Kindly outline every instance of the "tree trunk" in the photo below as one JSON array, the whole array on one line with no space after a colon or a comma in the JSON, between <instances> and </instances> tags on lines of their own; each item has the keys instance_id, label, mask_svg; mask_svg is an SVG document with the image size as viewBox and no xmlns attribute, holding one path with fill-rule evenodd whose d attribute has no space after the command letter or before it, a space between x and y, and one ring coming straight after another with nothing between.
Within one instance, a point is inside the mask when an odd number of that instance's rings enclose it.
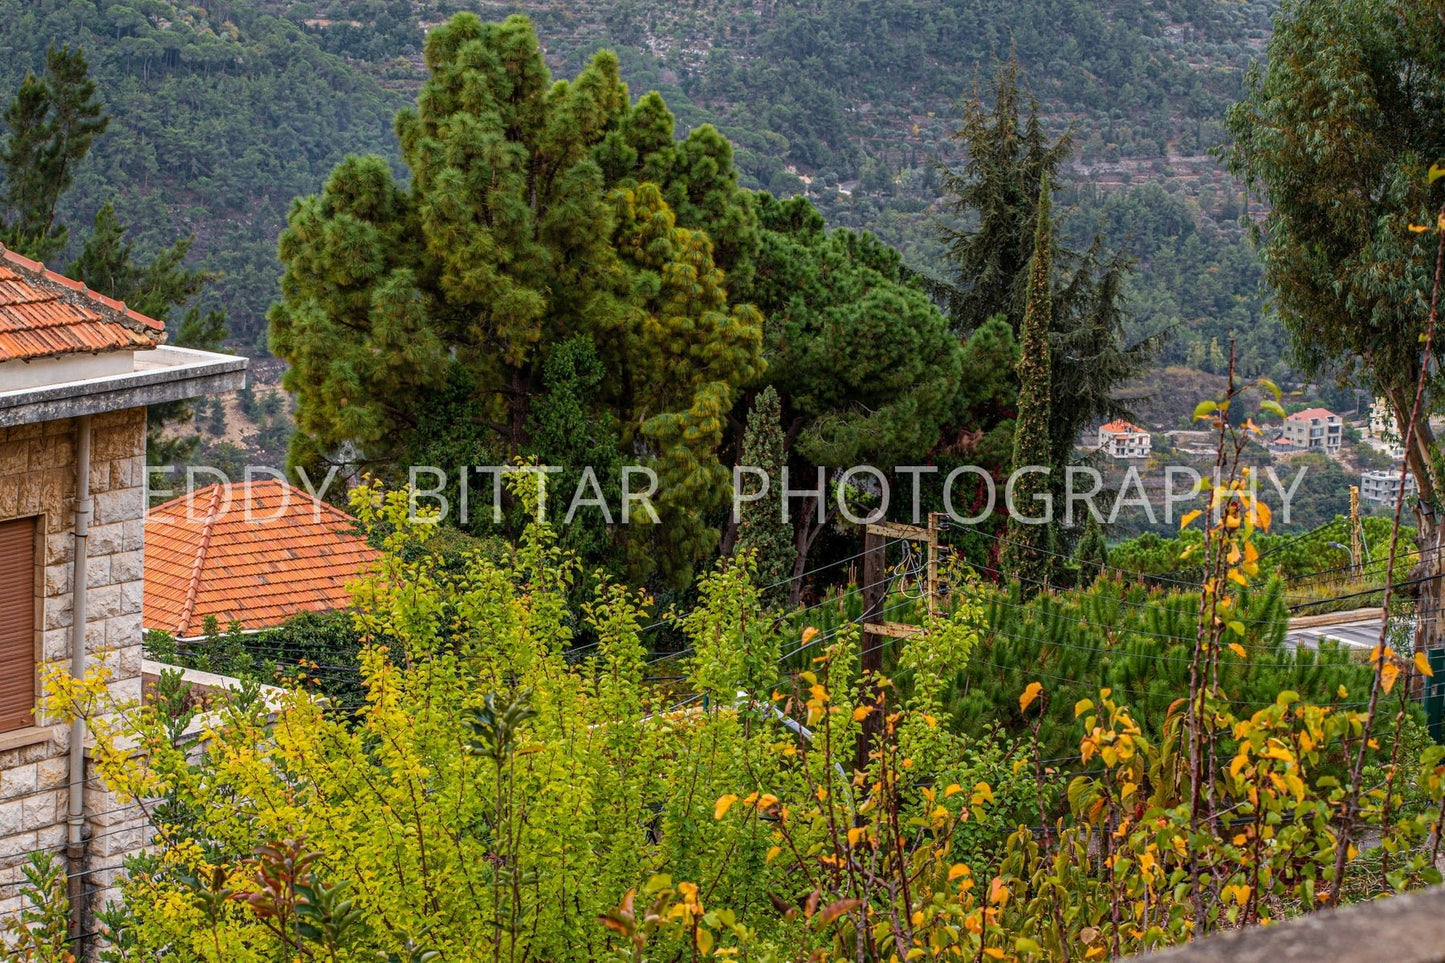
<instances>
[{"instance_id":1,"label":"tree trunk","mask_svg":"<svg viewBox=\"0 0 1445 963\"><path fill-rule=\"evenodd\" d=\"M1415 599L1417 619L1415 642L1416 651L1429 651L1445 647L1445 600L1442 596L1441 573L1441 527L1436 505L1437 488L1432 455L1436 450L1436 441L1428 421L1429 403L1424 403L1404 457L1417 485L1418 497L1415 512L1418 529L1416 541L1420 559L1410 574L1396 573L1395 581L1411 583L1401 587L1401 591ZM1396 419L1397 430L1403 442L1414 406L1414 390L1412 384L1408 389L1400 387L1385 388L1385 394Z\"/></svg>"}]
</instances>

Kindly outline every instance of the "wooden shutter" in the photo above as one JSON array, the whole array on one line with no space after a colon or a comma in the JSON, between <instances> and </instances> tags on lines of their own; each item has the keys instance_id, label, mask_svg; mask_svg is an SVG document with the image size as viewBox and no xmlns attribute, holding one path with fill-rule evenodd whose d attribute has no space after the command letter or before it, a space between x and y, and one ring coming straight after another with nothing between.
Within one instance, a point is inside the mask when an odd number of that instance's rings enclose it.
<instances>
[{"instance_id":1,"label":"wooden shutter","mask_svg":"<svg viewBox=\"0 0 1445 963\"><path fill-rule=\"evenodd\" d=\"M14 730L35 724L32 713L36 700L35 587L35 519L29 518L0 523L0 731Z\"/></svg>"}]
</instances>

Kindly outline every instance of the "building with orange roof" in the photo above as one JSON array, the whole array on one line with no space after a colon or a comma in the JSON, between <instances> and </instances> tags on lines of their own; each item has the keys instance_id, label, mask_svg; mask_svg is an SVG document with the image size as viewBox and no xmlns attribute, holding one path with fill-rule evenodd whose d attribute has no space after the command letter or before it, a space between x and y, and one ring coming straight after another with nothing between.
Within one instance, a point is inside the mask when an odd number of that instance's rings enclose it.
<instances>
[{"instance_id":1,"label":"building with orange roof","mask_svg":"<svg viewBox=\"0 0 1445 963\"><path fill-rule=\"evenodd\" d=\"M1297 450L1319 451L1329 455L1337 454L1341 447L1343 435L1341 417L1324 408L1311 407L1287 416L1283 425L1280 437L1283 442Z\"/></svg>"},{"instance_id":2,"label":"building with orange roof","mask_svg":"<svg viewBox=\"0 0 1445 963\"><path fill-rule=\"evenodd\" d=\"M1152 438L1146 429L1122 419L1117 419L1098 427L1098 448L1115 459L1140 459L1149 457L1152 450Z\"/></svg>"},{"instance_id":3,"label":"building with orange roof","mask_svg":"<svg viewBox=\"0 0 1445 963\"><path fill-rule=\"evenodd\" d=\"M276 478L208 486L153 508L147 516L143 620L146 628L163 630L183 639L200 636L207 617L213 617L222 629L237 621L244 629L272 628L301 613L344 609L351 605L347 585L381 555L358 532L352 516Z\"/></svg>"},{"instance_id":4,"label":"building with orange roof","mask_svg":"<svg viewBox=\"0 0 1445 963\"><path fill-rule=\"evenodd\" d=\"M14 910L22 861L31 850L65 851L74 912L80 917L94 908L85 894L103 893L122 870L121 859L142 837L143 812L128 808L89 776L85 722L62 723L40 709L40 679L46 671L65 669L77 677L101 663L109 670L109 688L118 700L140 700L143 691L142 624L147 406L241 388L245 382L246 359L166 346L164 325L8 249L0 246L0 916ZM78 958L87 956L84 945L73 948Z\"/></svg>"}]
</instances>

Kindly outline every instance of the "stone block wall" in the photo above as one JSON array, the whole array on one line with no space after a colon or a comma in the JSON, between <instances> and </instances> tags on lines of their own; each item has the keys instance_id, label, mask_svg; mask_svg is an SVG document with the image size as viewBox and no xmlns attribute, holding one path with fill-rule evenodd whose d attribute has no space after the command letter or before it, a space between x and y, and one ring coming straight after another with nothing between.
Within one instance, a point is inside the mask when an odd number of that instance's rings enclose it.
<instances>
[{"instance_id":1,"label":"stone block wall","mask_svg":"<svg viewBox=\"0 0 1445 963\"><path fill-rule=\"evenodd\" d=\"M136 408L92 416L91 493L94 508L87 553L88 600L85 638L90 660L110 666L112 694L123 700L141 699L142 631L141 627L146 409ZM35 575L38 606L37 657L42 663L68 665L72 619L73 531L77 421L65 419L0 429L0 521L28 517L40 517ZM47 849L63 857L68 805L69 726L39 717L35 729L0 734L0 918L17 909L21 867L33 850ZM121 806L88 772L86 808L91 843L85 889L102 905L125 853L141 846L143 814L131 806Z\"/></svg>"}]
</instances>

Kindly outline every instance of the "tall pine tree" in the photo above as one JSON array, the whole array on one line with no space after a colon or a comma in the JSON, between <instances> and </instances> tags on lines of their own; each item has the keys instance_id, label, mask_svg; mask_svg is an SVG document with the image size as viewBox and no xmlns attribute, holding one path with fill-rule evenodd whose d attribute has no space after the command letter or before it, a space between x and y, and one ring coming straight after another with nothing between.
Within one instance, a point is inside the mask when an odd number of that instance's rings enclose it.
<instances>
[{"instance_id":1,"label":"tall pine tree","mask_svg":"<svg viewBox=\"0 0 1445 963\"><path fill-rule=\"evenodd\" d=\"M741 460L743 466L760 469L769 487L764 498L744 503L739 513L736 552L756 552L755 578L765 602L770 605L783 604L790 596L787 580L792 577L796 555L792 522L782 517L778 495L782 481L782 469L787 461L781 421L782 413L778 393L771 385L759 393L748 415Z\"/></svg>"},{"instance_id":2,"label":"tall pine tree","mask_svg":"<svg viewBox=\"0 0 1445 963\"><path fill-rule=\"evenodd\" d=\"M298 200L280 241L283 297L270 313L272 349L291 364L285 383L298 399L298 429L289 456L293 468L360 459L373 473L403 481L423 411L437 398L447 398L457 440L431 431L442 451L470 445L469 463L500 463L532 449L533 407L546 391L547 359L576 337L588 340L606 375L589 394L588 419L611 426L624 460L657 472L656 525L629 525L630 576L683 584L718 544L708 516L726 505L729 476L717 453L737 389L762 373L761 316L731 298L730 277L750 278L758 231L750 197L738 188L729 143L708 126L675 140L672 115L655 93L631 103L614 54L599 52L573 80L552 81L531 23L521 16L491 25L461 13L426 37L427 76L414 108L402 111L395 127L411 182L399 185L382 158L352 158L337 166L321 195Z\"/></svg>"},{"instance_id":3,"label":"tall pine tree","mask_svg":"<svg viewBox=\"0 0 1445 963\"><path fill-rule=\"evenodd\" d=\"M1028 296L1023 319L1020 356L1016 370L1019 382L1018 416L1016 420L1012 469L1014 473L1037 466L1052 467L1052 455L1049 431L1051 404L1051 371L1049 325L1052 314L1052 224L1051 191L1046 177L1040 185L1032 258L1030 263ZM1048 473L1031 471L1018 477L1009 518L1002 567L1005 577L1018 580L1023 594L1032 594L1049 577L1053 543L1051 522L1033 523L1024 519L1042 518L1046 513L1042 498L1051 492Z\"/></svg>"}]
</instances>

